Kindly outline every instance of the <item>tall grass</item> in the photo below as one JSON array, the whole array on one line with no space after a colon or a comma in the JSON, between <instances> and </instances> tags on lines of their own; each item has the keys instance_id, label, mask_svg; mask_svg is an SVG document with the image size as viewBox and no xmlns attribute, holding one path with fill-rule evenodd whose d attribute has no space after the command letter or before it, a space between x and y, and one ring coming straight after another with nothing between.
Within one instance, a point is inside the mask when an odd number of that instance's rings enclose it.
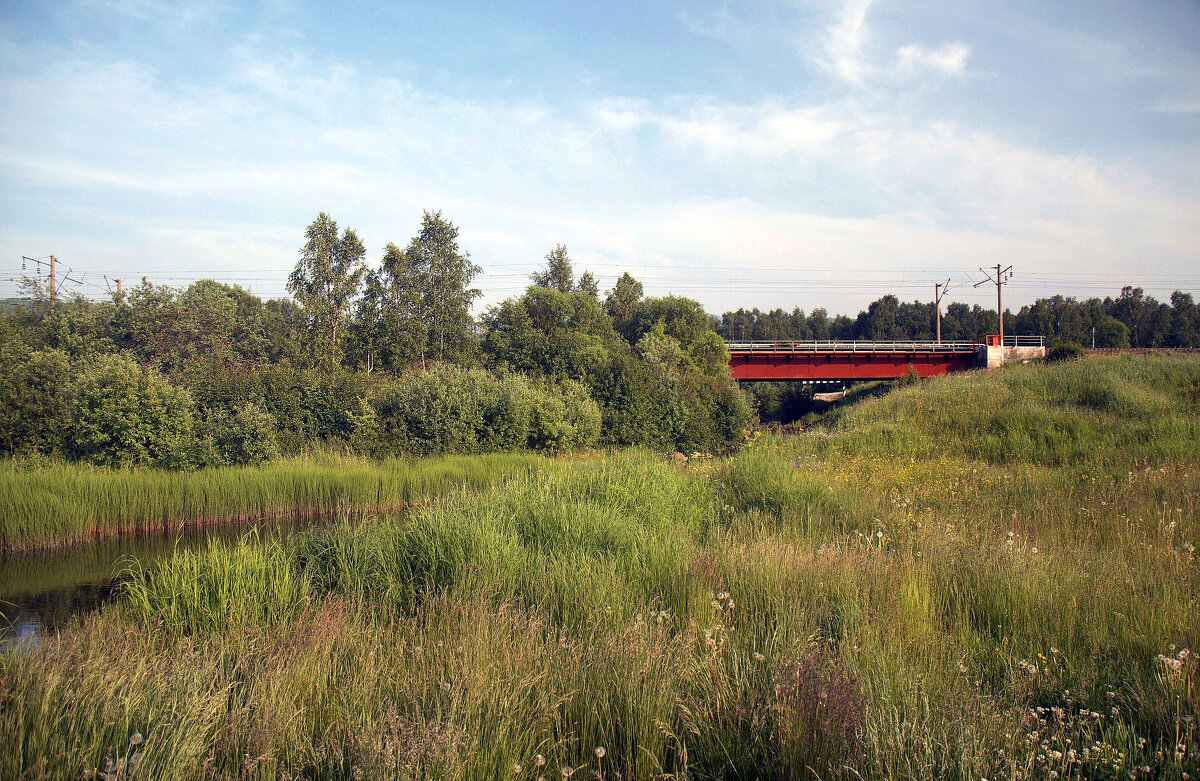
<instances>
[{"instance_id":1,"label":"tall grass","mask_svg":"<svg viewBox=\"0 0 1200 781\"><path fill-rule=\"evenodd\" d=\"M1052 365L1011 366L1002 371L973 373L936 378L839 412L837 437L813 438L827 456L866 454L931 458L940 455L953 455L996 464L1032 463L1053 466L1090 464L1123 466L1142 460L1156 463L1200 460L1200 363L1193 357L1151 354L1119 356Z\"/></svg>"},{"instance_id":2,"label":"tall grass","mask_svg":"<svg viewBox=\"0 0 1200 781\"><path fill-rule=\"evenodd\" d=\"M302 576L291 567L290 558L277 539L259 544L252 533L234 545L216 540L203 552L182 550L163 566L148 572L137 563L127 572L124 587L130 607L145 617L166 626L189 632L251 622L274 624L294 615L307 598L307 588Z\"/></svg>"},{"instance_id":3,"label":"tall grass","mask_svg":"<svg viewBox=\"0 0 1200 781\"><path fill-rule=\"evenodd\" d=\"M1112 384L1126 398L1181 419L1189 400L1154 371L1119 360L1012 371L926 383L846 412L840 428L817 437L768 438L730 460L681 468L639 452L536 469L487 490L466 492L407 516L350 517L285 544L244 541L182 556L133 580L127 600L64 631L54 643L0 657L0 776L71 776L134 763L145 777L630 778L1175 778L1200 774L1200 568L1200 459L1172 456L1176 421L1135 450L1119 434L1098 432L1075 391ZM879 430L924 408L924 391L945 400L977 392L976 383L1029 396L1012 419L1006 447L1035 435L1036 409L1083 427L1096 451L1083 462L1061 464L1052 456L1001 461L967 441L969 405L937 408L954 425L939 449L899 454ZM1187 384L1192 369L1165 362L1163 371Z\"/></svg>"},{"instance_id":4,"label":"tall grass","mask_svg":"<svg viewBox=\"0 0 1200 781\"><path fill-rule=\"evenodd\" d=\"M380 462L331 456L275 462L260 466L214 468L189 473L157 470L123 470L74 465L24 467L8 461L0 465L0 549L20 549L50 545L128 531L177 528L196 523L243 520L277 514L332 513L342 510L393 508L462 487L481 487L526 472L539 463L539 458L521 453L417 460L394 459Z\"/></svg>"}]
</instances>

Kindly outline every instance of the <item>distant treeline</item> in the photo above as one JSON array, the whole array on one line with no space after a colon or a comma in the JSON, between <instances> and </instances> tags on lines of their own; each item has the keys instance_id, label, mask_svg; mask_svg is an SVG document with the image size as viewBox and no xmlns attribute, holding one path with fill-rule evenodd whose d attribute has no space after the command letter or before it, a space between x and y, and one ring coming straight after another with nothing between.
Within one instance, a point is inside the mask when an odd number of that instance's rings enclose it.
<instances>
[{"instance_id":1,"label":"distant treeline","mask_svg":"<svg viewBox=\"0 0 1200 781\"><path fill-rule=\"evenodd\" d=\"M1140 289L1126 286L1118 297L1079 299L1057 295L1023 307L1016 313L1005 312L1005 334L1046 336L1048 343L1071 342L1102 348L1135 347L1200 347L1200 308L1189 293L1177 291L1171 295L1170 304L1160 303ZM786 311L782 309L767 311L738 309L713 319L714 329L727 340L932 340L936 332L934 303L901 303L895 295L885 295L853 318L842 314L831 318L824 309ZM943 309L941 329L943 340L978 340L997 331L997 311L952 302Z\"/></svg>"},{"instance_id":2,"label":"distant treeline","mask_svg":"<svg viewBox=\"0 0 1200 781\"><path fill-rule=\"evenodd\" d=\"M0 446L7 454L75 459L110 465L147 465L178 468L264 461L319 445L374 455L457 453L529 449L554 450L632 444L687 451L716 451L742 439L751 410L727 369L728 353L699 303L681 297L644 298L641 285L626 273L603 298L588 272L576 279L565 246L555 247L525 293L490 309L477 322L471 314L477 268L457 244L457 228L438 213L425 213L419 233L403 248L389 243L377 268L367 268L365 247L355 233L322 214L309 227L288 287L295 300L262 300L241 288L205 279L181 289L143 282L104 303L75 298L53 302L35 280L27 280L29 303L0 313Z\"/></svg>"}]
</instances>

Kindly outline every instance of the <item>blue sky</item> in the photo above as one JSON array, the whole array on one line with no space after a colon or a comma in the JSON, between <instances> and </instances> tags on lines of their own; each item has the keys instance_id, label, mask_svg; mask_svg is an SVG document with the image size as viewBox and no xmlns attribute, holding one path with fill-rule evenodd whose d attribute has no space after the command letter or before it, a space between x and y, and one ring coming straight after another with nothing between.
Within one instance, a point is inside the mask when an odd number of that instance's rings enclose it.
<instances>
[{"instance_id":1,"label":"blue sky","mask_svg":"<svg viewBox=\"0 0 1200 781\"><path fill-rule=\"evenodd\" d=\"M386 242L407 243L425 209L439 209L461 228L461 244L481 266L485 305L519 292L548 249L559 241L606 286L624 269L643 279L649 292L690 294L713 312L744 306L855 310L884 292L928 300L933 282L951 278L951 299L988 304L995 290L973 287L982 265L1013 264L1016 274L1005 298L1015 306L1045 294L1113 295L1130 282L1164 299L1175 287L1200 293L1200 5L1189 2L932 3L883 0L718 2L237 4L212 0L68 0L56 3L0 2L0 292L12 291L22 255L55 255L89 283L80 292L99 295L108 276L180 284L202 276L237 282L264 295L281 295L306 226L321 210L358 231L376 263Z\"/></svg>"}]
</instances>

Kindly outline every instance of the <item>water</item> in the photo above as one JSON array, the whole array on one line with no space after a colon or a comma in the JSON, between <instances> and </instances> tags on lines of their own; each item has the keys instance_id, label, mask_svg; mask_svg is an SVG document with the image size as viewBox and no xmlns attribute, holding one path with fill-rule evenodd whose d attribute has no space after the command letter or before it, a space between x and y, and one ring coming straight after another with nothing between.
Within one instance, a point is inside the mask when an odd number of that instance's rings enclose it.
<instances>
[{"instance_id":1,"label":"water","mask_svg":"<svg viewBox=\"0 0 1200 781\"><path fill-rule=\"evenodd\" d=\"M135 558L148 568L179 550L205 548L211 540L234 541L255 530L261 540L284 539L305 528L330 522L324 518L300 519L207 527L167 533L142 534L81 544L57 550L0 556L0 652L20 643L37 644L75 616L93 611L117 595L122 572Z\"/></svg>"}]
</instances>

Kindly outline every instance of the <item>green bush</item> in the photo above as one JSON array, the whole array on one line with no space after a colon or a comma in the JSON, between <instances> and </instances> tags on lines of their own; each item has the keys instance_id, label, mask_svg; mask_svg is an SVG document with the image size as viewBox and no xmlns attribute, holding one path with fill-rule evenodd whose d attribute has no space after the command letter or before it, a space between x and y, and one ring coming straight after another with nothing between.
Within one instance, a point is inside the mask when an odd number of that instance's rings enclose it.
<instances>
[{"instance_id":1,"label":"green bush","mask_svg":"<svg viewBox=\"0 0 1200 781\"><path fill-rule=\"evenodd\" d=\"M246 402L231 410L223 407L208 410L198 428L202 455L199 460L208 466L243 464L261 464L279 457L280 453L277 440L277 426L274 418L260 403Z\"/></svg>"},{"instance_id":2,"label":"green bush","mask_svg":"<svg viewBox=\"0 0 1200 781\"><path fill-rule=\"evenodd\" d=\"M64 451L64 438L69 427L71 366L68 356L60 350L49 349L34 352L23 362L16 365L5 366L5 376L0 382L0 441L10 453L57 455Z\"/></svg>"},{"instance_id":3,"label":"green bush","mask_svg":"<svg viewBox=\"0 0 1200 781\"><path fill-rule=\"evenodd\" d=\"M1076 360L1085 356L1085 351L1082 346L1074 342L1066 341L1055 345L1048 350L1046 354L1046 358L1047 362L1053 363Z\"/></svg>"},{"instance_id":4,"label":"green bush","mask_svg":"<svg viewBox=\"0 0 1200 781\"><path fill-rule=\"evenodd\" d=\"M468 370L451 365L437 365L429 370L405 374L382 387L371 401L377 421L378 441L376 449L384 452L421 454L470 453L524 449L559 451L595 446L600 428L600 411L583 386L567 380L560 384L540 384L522 376L511 374L497 375L480 369Z\"/></svg>"},{"instance_id":5,"label":"green bush","mask_svg":"<svg viewBox=\"0 0 1200 781\"><path fill-rule=\"evenodd\" d=\"M113 466L124 465L160 466L177 468L191 466L196 442L193 427L193 404L189 393L173 386L154 370L141 367L128 357L110 355L96 358L84 370L72 388L70 446L76 456L95 463Z\"/></svg>"}]
</instances>

